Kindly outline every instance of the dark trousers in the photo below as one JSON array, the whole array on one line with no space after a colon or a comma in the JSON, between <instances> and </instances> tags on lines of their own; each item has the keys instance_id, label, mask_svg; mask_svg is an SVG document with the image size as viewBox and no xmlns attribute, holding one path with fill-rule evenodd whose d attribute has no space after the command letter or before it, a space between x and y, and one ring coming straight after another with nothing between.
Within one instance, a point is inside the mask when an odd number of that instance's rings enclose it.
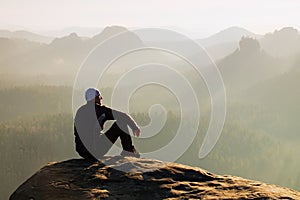
<instances>
[{"instance_id":1,"label":"dark trousers","mask_svg":"<svg viewBox=\"0 0 300 200\"><path fill-rule=\"evenodd\" d=\"M127 125L118 124L114 122L110 129L105 132L105 133L100 135L100 143L94 145L97 145L97 151L96 155L92 155L85 147L80 140L81 139L77 140L75 138L76 144L76 150L79 154L82 157L86 159L93 160L97 160L95 159L100 158L106 154L112 146L117 140L120 137L123 150L130 151L132 151L134 147L133 148L131 136L129 135L129 131Z\"/></svg>"}]
</instances>

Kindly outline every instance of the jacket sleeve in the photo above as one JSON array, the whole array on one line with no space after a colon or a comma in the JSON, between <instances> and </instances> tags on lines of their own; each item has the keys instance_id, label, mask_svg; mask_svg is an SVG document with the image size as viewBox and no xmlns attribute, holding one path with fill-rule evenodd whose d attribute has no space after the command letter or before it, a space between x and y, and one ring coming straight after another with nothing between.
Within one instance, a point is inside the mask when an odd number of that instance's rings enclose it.
<instances>
[{"instance_id":1,"label":"jacket sleeve","mask_svg":"<svg viewBox=\"0 0 300 200\"><path fill-rule=\"evenodd\" d=\"M103 106L105 110L106 119L109 120L116 120L118 124L119 123L124 123L128 125L132 130L135 130L139 128L135 121L134 120L131 116L123 112L109 108L110 107Z\"/></svg>"}]
</instances>

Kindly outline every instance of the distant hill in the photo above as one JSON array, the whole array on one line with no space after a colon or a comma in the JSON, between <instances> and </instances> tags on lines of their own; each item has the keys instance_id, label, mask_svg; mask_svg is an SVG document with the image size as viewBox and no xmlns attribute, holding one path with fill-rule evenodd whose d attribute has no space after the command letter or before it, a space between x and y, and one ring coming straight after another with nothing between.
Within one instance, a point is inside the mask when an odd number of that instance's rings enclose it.
<instances>
[{"instance_id":1,"label":"distant hill","mask_svg":"<svg viewBox=\"0 0 300 200\"><path fill-rule=\"evenodd\" d=\"M29 73L34 72L30 70L30 69L37 64L35 64L40 57L37 57L39 56L41 51L46 45L41 43L33 42L27 40L21 39L16 39L0 38L0 61L1 73L9 73L16 74L24 72Z\"/></svg>"},{"instance_id":2,"label":"distant hill","mask_svg":"<svg viewBox=\"0 0 300 200\"><path fill-rule=\"evenodd\" d=\"M292 27L285 27L279 30L275 30L274 32L263 35L259 35L251 32L243 28L237 27L230 27L211 36L207 38L202 39L198 39L197 42L205 47L211 56L216 60L222 59L232 53L236 49L238 48L238 43L243 36L257 39L260 43L261 47L265 52L274 57L289 59L295 59L296 56L300 54L300 34L298 30Z\"/></svg>"},{"instance_id":3,"label":"distant hill","mask_svg":"<svg viewBox=\"0 0 300 200\"><path fill-rule=\"evenodd\" d=\"M55 37L62 37L72 34L70 33L75 33L82 37L91 37L95 35L100 33L105 28L101 27L89 27L71 26L73 27L69 27L61 29L55 30L43 31L42 34L47 35L49 35Z\"/></svg>"},{"instance_id":4,"label":"distant hill","mask_svg":"<svg viewBox=\"0 0 300 200\"><path fill-rule=\"evenodd\" d=\"M266 78L269 78L288 68L294 60L293 60L300 52L300 38L299 33L296 29L288 27L268 34L264 36L258 35L240 27L231 27L204 39L198 40L206 49L210 55L218 64L226 79L233 77L226 81L230 85L238 83L242 81L253 84ZM30 38L26 34L32 35L32 38L37 35L26 32L12 32L2 31L2 34L8 36L5 38L0 38L0 59L1 73L15 73L31 75L41 74L56 75L66 75L70 77L74 77L81 63L91 50L97 45L109 37L127 30L126 28L119 26L111 26L103 29L101 33L97 34L90 38L82 37L75 33L53 39L49 44L22 38L7 38L17 33L23 35L22 37ZM246 47L240 49L239 42L242 37L256 38L260 45L259 50L253 54L253 51L244 51ZM142 43L141 39L133 33L133 42ZM158 59L171 60L164 55ZM174 65L179 63L178 59L172 59ZM200 56L195 54L191 51L191 56ZM279 65L284 65L280 70ZM245 78L243 77L245 73L248 74ZM166 41L172 45L172 41ZM145 59L139 56L139 60ZM180 45L180 43L175 43L175 45ZM153 54L149 53L149 58ZM253 79L248 75L254 76Z\"/></svg>"},{"instance_id":5,"label":"distant hill","mask_svg":"<svg viewBox=\"0 0 300 200\"><path fill-rule=\"evenodd\" d=\"M219 60L232 53L239 47L238 41L244 36L255 38L259 41L262 50L263 50L268 54L274 57L281 58L293 61L300 53L300 34L298 30L292 27L285 27L281 29L265 35L257 35L246 30L241 28L233 27L220 32L206 39L198 40L198 42L204 46L212 57L216 60Z\"/></svg>"},{"instance_id":6,"label":"distant hill","mask_svg":"<svg viewBox=\"0 0 300 200\"><path fill-rule=\"evenodd\" d=\"M225 57L231 54L238 49L239 45L238 42L224 42L226 43L222 43L209 46L205 47L205 48L210 56L211 56L214 61L217 61L224 58Z\"/></svg>"},{"instance_id":7,"label":"distant hill","mask_svg":"<svg viewBox=\"0 0 300 200\"><path fill-rule=\"evenodd\" d=\"M300 80L300 53L298 59L293 68L289 71L280 76L277 76L272 78L256 84L244 91L240 92L240 98L246 103L256 104L261 106L269 110L281 120L279 120L282 124L283 130L278 130L277 132L281 133L280 137L296 139L296 137L298 141L300 136L299 134L300 124L299 125L300 101L300 94L299 90Z\"/></svg>"},{"instance_id":8,"label":"distant hill","mask_svg":"<svg viewBox=\"0 0 300 200\"><path fill-rule=\"evenodd\" d=\"M126 28L113 26L106 28L100 33L91 38L80 37L75 33L60 38L56 38L49 44L42 44L26 40L16 39L0 38L0 59L1 73L15 73L31 75L36 74L61 75L66 74L72 76L74 76L83 60L94 47L106 39L116 34L127 30ZM139 43L142 41L133 33L132 40Z\"/></svg>"},{"instance_id":9,"label":"distant hill","mask_svg":"<svg viewBox=\"0 0 300 200\"><path fill-rule=\"evenodd\" d=\"M55 38L50 44L45 47L44 52L45 55L50 57L50 59L55 59L57 64L62 65L59 67L64 68L64 65L74 65L78 66L84 58L92 48L93 46L88 45L87 43L89 39L85 39L81 37L80 37L75 33L71 33L70 35L59 38Z\"/></svg>"},{"instance_id":10,"label":"distant hill","mask_svg":"<svg viewBox=\"0 0 300 200\"><path fill-rule=\"evenodd\" d=\"M97 44L112 36L120 33L125 31L129 31L124 27L118 26L110 26L105 28L104 28L101 33L96 35L91 38L91 42L93 43L97 43Z\"/></svg>"},{"instance_id":11,"label":"distant hill","mask_svg":"<svg viewBox=\"0 0 300 200\"><path fill-rule=\"evenodd\" d=\"M239 27L230 27L217 33L207 38L202 39L198 39L197 42L206 48L210 55L216 60L223 58L228 55L232 53L238 48L238 44L242 37L244 36L248 37L257 38L257 39L263 37L260 35L258 35L243 28Z\"/></svg>"},{"instance_id":12,"label":"distant hill","mask_svg":"<svg viewBox=\"0 0 300 200\"><path fill-rule=\"evenodd\" d=\"M256 84L257 83L265 80L280 74L286 70L279 59L274 58L261 49L259 42L255 39L249 38L242 38L239 44L239 48L233 53L221 60L217 64L223 77L225 85L228 89L244 89Z\"/></svg>"},{"instance_id":13,"label":"distant hill","mask_svg":"<svg viewBox=\"0 0 300 200\"><path fill-rule=\"evenodd\" d=\"M259 40L260 43L262 48L271 55L277 57L292 57L297 56L300 52L300 34L298 30L292 27L286 27L279 30L275 30L273 33L269 33L267 34Z\"/></svg>"},{"instance_id":14,"label":"distant hill","mask_svg":"<svg viewBox=\"0 0 300 200\"><path fill-rule=\"evenodd\" d=\"M268 104L277 104L280 102L286 102L286 105L284 107L285 110L289 105L295 105L299 104L300 100L299 85L300 87L300 56L299 54L298 60L295 64L290 70L279 77L275 77L257 85L246 91L253 93L255 92L256 96L255 94L251 99L255 99L258 101L263 102L264 98ZM268 93L264 92L268 90Z\"/></svg>"},{"instance_id":15,"label":"distant hill","mask_svg":"<svg viewBox=\"0 0 300 200\"><path fill-rule=\"evenodd\" d=\"M220 44L225 43L239 42L242 37L245 36L259 39L261 36L247 30L243 28L233 26L235 27L230 27L215 34L207 38L201 39L198 40L199 43L206 47Z\"/></svg>"},{"instance_id":16,"label":"distant hill","mask_svg":"<svg viewBox=\"0 0 300 200\"><path fill-rule=\"evenodd\" d=\"M45 36L41 35L26 31L22 30L18 31L16 31L0 30L0 37L5 38L19 39L23 39L34 42L42 43L46 43L46 44L50 43L53 39L53 37Z\"/></svg>"}]
</instances>

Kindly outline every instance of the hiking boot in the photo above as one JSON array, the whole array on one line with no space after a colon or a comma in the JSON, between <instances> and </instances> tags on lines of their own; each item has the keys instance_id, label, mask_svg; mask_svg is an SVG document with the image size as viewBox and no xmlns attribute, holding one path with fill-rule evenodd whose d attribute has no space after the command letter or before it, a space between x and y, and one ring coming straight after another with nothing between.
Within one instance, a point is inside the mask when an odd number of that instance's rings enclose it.
<instances>
[{"instance_id":1,"label":"hiking boot","mask_svg":"<svg viewBox=\"0 0 300 200\"><path fill-rule=\"evenodd\" d=\"M123 150L120 155L124 157L133 157L140 158L140 155L138 151L137 153L137 150L133 147L134 148L130 151Z\"/></svg>"}]
</instances>

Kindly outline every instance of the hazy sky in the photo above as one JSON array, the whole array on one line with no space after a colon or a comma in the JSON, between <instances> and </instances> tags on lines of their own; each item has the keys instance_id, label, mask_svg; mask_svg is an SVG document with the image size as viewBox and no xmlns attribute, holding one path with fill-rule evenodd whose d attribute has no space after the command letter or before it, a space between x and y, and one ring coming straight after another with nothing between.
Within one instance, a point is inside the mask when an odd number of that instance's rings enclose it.
<instances>
[{"instance_id":1,"label":"hazy sky","mask_svg":"<svg viewBox=\"0 0 300 200\"><path fill-rule=\"evenodd\" d=\"M61 29L65 27L77 26L86 27L104 27L110 25L121 25L129 27L156 27L164 26L181 28L193 32L198 32L204 34L211 34L231 26L240 26L257 33L266 33L285 26L293 26L299 29L300 25L300 0L196 0L151 0L149 1L143 0L52 0L0 0L0 28L9 27L14 30L18 26L23 27L29 30L46 30Z\"/></svg>"}]
</instances>

